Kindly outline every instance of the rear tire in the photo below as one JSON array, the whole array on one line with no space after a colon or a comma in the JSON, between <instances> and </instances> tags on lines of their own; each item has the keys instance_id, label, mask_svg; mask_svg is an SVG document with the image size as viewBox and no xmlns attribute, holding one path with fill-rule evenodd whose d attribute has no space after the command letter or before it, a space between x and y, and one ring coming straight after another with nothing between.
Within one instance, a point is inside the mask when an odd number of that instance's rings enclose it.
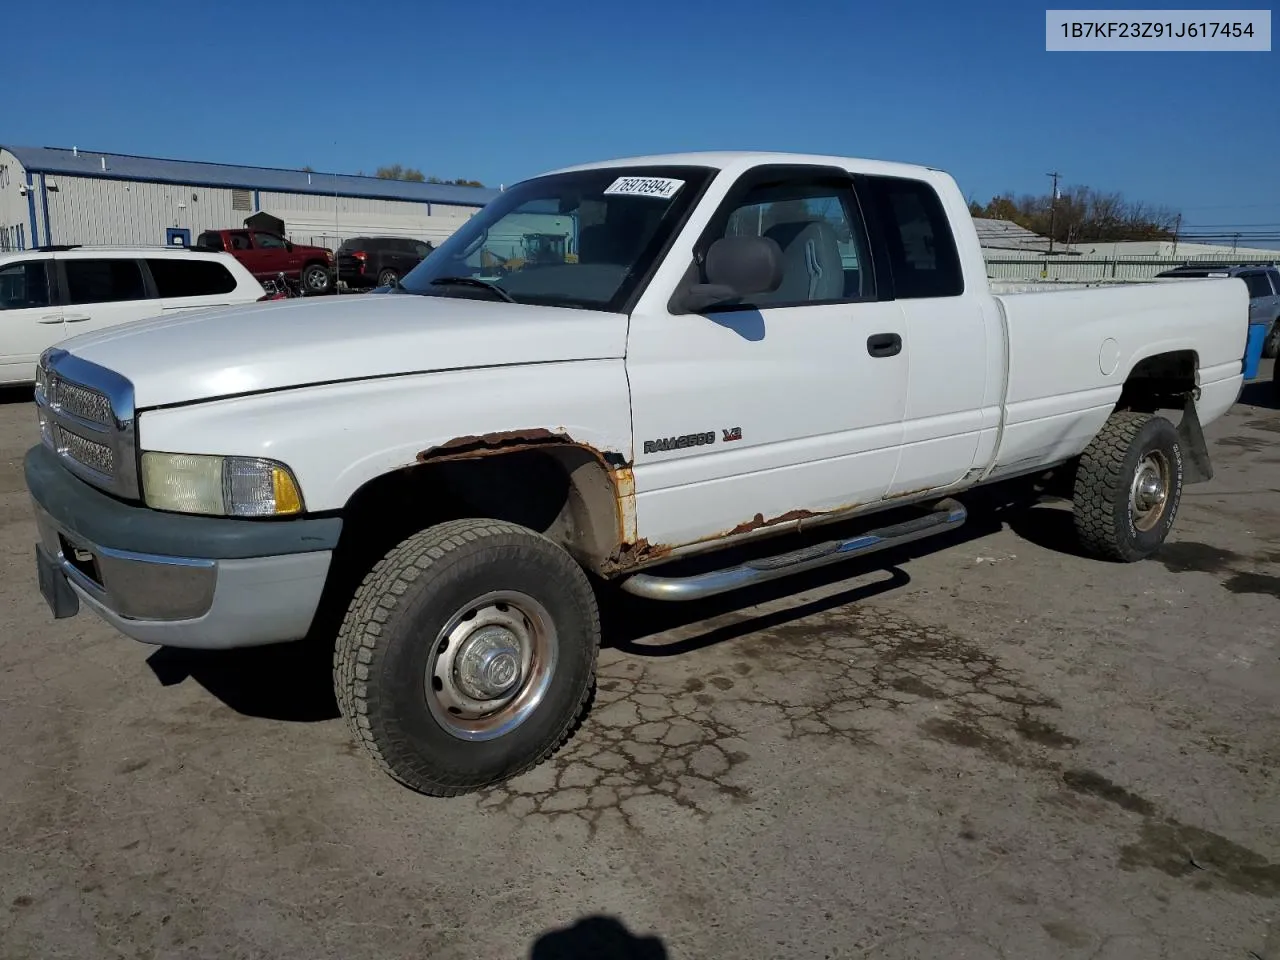
<instances>
[{"instance_id":1,"label":"rear tire","mask_svg":"<svg viewBox=\"0 0 1280 960\"><path fill-rule=\"evenodd\" d=\"M600 636L599 616L593 591L583 571L563 549L532 530L505 522L470 519L447 522L412 535L390 551L370 572L354 596L339 632L334 653L334 683L338 704L355 737L390 776L421 794L451 796L481 789L523 773L545 760L564 742L583 712L593 683Z\"/></svg>"},{"instance_id":2,"label":"rear tire","mask_svg":"<svg viewBox=\"0 0 1280 960\"><path fill-rule=\"evenodd\" d=\"M1133 562L1147 558L1163 544L1173 524L1181 499L1184 469L1183 458L1175 427L1167 418L1128 411L1113 413L1081 456L1074 481L1073 504L1076 533L1084 549L1098 557L1121 562Z\"/></svg>"},{"instance_id":3,"label":"rear tire","mask_svg":"<svg viewBox=\"0 0 1280 960\"><path fill-rule=\"evenodd\" d=\"M381 287L386 286L390 286L397 282L399 278L396 271L388 268L381 271L378 275L377 282L377 286Z\"/></svg>"}]
</instances>

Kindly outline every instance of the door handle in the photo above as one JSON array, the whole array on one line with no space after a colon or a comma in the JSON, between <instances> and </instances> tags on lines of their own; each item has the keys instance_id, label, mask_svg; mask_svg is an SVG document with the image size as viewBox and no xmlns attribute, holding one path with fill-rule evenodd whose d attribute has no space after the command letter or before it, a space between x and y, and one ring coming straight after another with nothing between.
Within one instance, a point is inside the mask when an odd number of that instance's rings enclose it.
<instances>
[{"instance_id":1,"label":"door handle","mask_svg":"<svg viewBox=\"0 0 1280 960\"><path fill-rule=\"evenodd\" d=\"M84 322L90 320L90 317L86 315L64 315L65 322L72 323Z\"/></svg>"},{"instance_id":2,"label":"door handle","mask_svg":"<svg viewBox=\"0 0 1280 960\"><path fill-rule=\"evenodd\" d=\"M42 315L38 321L41 324L55 324L63 322L63 316L60 314L55 314L51 315Z\"/></svg>"},{"instance_id":3,"label":"door handle","mask_svg":"<svg viewBox=\"0 0 1280 960\"><path fill-rule=\"evenodd\" d=\"M900 335L893 333L882 333L869 336L867 340L867 350L870 356L878 358L892 357L900 353L902 346L902 340Z\"/></svg>"}]
</instances>

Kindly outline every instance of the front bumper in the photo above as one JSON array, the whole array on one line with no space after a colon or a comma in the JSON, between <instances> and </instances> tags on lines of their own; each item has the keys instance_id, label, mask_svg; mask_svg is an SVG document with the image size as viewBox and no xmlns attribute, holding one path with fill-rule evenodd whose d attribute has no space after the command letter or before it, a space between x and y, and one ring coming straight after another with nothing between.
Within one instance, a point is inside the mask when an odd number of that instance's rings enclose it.
<instances>
[{"instance_id":1,"label":"front bumper","mask_svg":"<svg viewBox=\"0 0 1280 960\"><path fill-rule=\"evenodd\" d=\"M70 474L44 446L27 451L24 468L38 526L37 563L41 589L55 617L73 616L82 602L119 631L141 642L193 648L226 648L261 645L298 639L306 635L317 608L342 524L337 518L270 521L212 518L166 513L116 500Z\"/></svg>"}]
</instances>

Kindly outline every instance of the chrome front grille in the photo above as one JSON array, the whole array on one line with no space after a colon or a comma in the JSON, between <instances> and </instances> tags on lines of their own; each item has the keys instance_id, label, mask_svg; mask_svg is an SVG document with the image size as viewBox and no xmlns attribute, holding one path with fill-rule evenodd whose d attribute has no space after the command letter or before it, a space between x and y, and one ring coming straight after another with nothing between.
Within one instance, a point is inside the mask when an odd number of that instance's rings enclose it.
<instances>
[{"instance_id":1,"label":"chrome front grille","mask_svg":"<svg viewBox=\"0 0 1280 960\"><path fill-rule=\"evenodd\" d=\"M110 426L114 422L110 402L105 395L68 381L62 380L55 377L50 384L50 402L53 407L80 419L104 426Z\"/></svg>"},{"instance_id":2,"label":"chrome front grille","mask_svg":"<svg viewBox=\"0 0 1280 960\"><path fill-rule=\"evenodd\" d=\"M54 423L52 429L55 448L59 454L70 457L84 466L94 470L106 478L113 478L115 473L113 451L109 446L80 436Z\"/></svg>"},{"instance_id":3,"label":"chrome front grille","mask_svg":"<svg viewBox=\"0 0 1280 960\"><path fill-rule=\"evenodd\" d=\"M136 463L134 398L132 384L119 374L55 348L42 355L37 371L35 396L38 412L42 442L58 456L68 470L90 483L116 495L135 500L139 496Z\"/></svg>"}]
</instances>

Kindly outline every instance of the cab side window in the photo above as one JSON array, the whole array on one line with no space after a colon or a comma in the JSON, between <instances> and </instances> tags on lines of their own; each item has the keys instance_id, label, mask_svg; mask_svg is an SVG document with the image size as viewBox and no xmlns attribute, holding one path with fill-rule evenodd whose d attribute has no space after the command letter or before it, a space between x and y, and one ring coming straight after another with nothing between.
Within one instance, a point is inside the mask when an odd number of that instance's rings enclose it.
<instances>
[{"instance_id":1,"label":"cab side window","mask_svg":"<svg viewBox=\"0 0 1280 960\"><path fill-rule=\"evenodd\" d=\"M1249 291L1250 298L1255 299L1272 296L1271 286L1267 276L1263 273L1240 274L1241 278L1245 281Z\"/></svg>"},{"instance_id":2,"label":"cab side window","mask_svg":"<svg viewBox=\"0 0 1280 960\"><path fill-rule=\"evenodd\" d=\"M48 307L51 303L46 261L26 261L9 264L0 269L0 310L11 310Z\"/></svg>"},{"instance_id":3,"label":"cab side window","mask_svg":"<svg viewBox=\"0 0 1280 960\"><path fill-rule=\"evenodd\" d=\"M254 244L257 248L266 249L283 249L285 245L284 241L280 238L272 234L262 233L254 233Z\"/></svg>"},{"instance_id":4,"label":"cab side window","mask_svg":"<svg viewBox=\"0 0 1280 960\"><path fill-rule=\"evenodd\" d=\"M771 307L816 303L856 302L875 299L874 276L867 251L865 230L850 183L813 178L786 179L754 185L731 204L722 236L761 236L777 241L783 255L783 279L777 291L752 296L750 307Z\"/></svg>"}]
</instances>

